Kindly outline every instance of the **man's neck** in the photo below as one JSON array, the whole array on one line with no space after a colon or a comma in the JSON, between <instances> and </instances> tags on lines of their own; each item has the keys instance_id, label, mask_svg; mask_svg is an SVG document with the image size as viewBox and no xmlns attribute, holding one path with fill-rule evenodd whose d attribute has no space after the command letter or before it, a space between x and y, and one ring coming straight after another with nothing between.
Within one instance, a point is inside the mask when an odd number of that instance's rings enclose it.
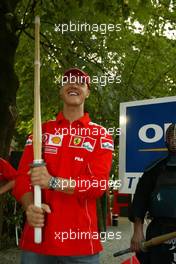
<instances>
[{"instance_id":1,"label":"man's neck","mask_svg":"<svg viewBox=\"0 0 176 264\"><path fill-rule=\"evenodd\" d=\"M74 107L76 106L70 106L64 105L63 110L63 114L65 118L71 122L72 122L79 119L83 116L84 116L84 110L83 106L77 107L79 106Z\"/></svg>"}]
</instances>

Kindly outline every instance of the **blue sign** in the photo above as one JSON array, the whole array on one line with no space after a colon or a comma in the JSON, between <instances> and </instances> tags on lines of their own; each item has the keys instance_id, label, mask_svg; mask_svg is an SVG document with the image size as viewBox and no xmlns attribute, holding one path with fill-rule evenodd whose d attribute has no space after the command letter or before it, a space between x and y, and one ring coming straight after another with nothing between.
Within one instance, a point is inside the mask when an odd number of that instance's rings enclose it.
<instances>
[{"instance_id":1,"label":"blue sign","mask_svg":"<svg viewBox=\"0 0 176 264\"><path fill-rule=\"evenodd\" d=\"M142 105L130 107L127 107L126 112L127 119L126 130L126 172L143 172L146 167L153 161L161 158L167 155L165 147L166 149L164 134L165 136L165 124L176 123L176 102L168 102L170 103L165 103L146 105Z\"/></svg>"},{"instance_id":2,"label":"blue sign","mask_svg":"<svg viewBox=\"0 0 176 264\"><path fill-rule=\"evenodd\" d=\"M128 181L129 182L125 182L122 189L124 188L124 192L128 192L129 189L133 189L134 193L134 189L132 185L134 178L135 185L137 184L135 178L141 176L145 169L149 166L155 161L164 157L167 156L167 149L165 143L165 133L168 127L172 123L176 123L176 97L169 97L167 98L160 98L156 99L124 103L121 104L120 113L120 119L121 117L120 125L122 132L120 140L120 144L119 175L121 179ZM124 186L127 184L129 186Z\"/></svg>"}]
</instances>

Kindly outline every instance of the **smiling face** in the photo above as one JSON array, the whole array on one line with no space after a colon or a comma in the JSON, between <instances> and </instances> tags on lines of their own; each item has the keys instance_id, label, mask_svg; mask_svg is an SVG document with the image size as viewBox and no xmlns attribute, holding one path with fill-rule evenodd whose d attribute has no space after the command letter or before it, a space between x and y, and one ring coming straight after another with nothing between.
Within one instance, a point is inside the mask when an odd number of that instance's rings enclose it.
<instances>
[{"instance_id":1,"label":"smiling face","mask_svg":"<svg viewBox=\"0 0 176 264\"><path fill-rule=\"evenodd\" d=\"M79 78L75 78L75 82L69 81L64 84L60 91L61 98L63 99L64 103L65 104L69 106L79 106L84 104L85 100L89 95L90 92L86 83L85 82L81 82L80 83Z\"/></svg>"}]
</instances>

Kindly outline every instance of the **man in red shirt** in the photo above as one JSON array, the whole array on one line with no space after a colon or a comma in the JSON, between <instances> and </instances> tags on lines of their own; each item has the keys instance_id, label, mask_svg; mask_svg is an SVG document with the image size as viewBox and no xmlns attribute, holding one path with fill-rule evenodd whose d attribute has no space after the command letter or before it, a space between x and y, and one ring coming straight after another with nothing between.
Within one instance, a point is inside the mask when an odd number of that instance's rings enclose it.
<instances>
[{"instance_id":1,"label":"man in red shirt","mask_svg":"<svg viewBox=\"0 0 176 264\"><path fill-rule=\"evenodd\" d=\"M3 183L2 187L1 185L0 188L0 194L2 194L12 189L15 183L15 179L17 175L17 173L15 169L5 160L1 158L0 159L0 179L1 183Z\"/></svg>"},{"instance_id":2,"label":"man in red shirt","mask_svg":"<svg viewBox=\"0 0 176 264\"><path fill-rule=\"evenodd\" d=\"M96 200L101 197L108 187L109 172L111 168L113 143L111 138L103 127L91 122L88 113L84 113L84 104L90 93L90 80L88 75L79 69L73 68L65 72L63 80L63 85L60 91L60 95L63 101L63 111L58 114L55 120L44 123L42 128L43 138L43 156L46 166L37 167L30 169L30 165L33 161L32 136L28 138L24 152L19 167L19 173L14 190L14 195L22 204L26 211L27 221L22 236L20 245L23 250L22 257L22 264L54 263L67 264L76 263L99 264L99 253L102 249L99 237L97 225ZM33 185L40 185L42 189L42 209L33 205ZM41 244L34 244L34 227L41 227L43 231L42 240Z\"/></svg>"}]
</instances>

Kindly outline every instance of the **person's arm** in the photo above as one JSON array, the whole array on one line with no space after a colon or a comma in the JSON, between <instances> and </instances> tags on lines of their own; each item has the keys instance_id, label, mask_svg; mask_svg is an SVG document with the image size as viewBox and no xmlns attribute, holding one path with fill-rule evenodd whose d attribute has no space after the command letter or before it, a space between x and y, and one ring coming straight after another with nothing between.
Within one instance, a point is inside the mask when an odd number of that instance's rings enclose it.
<instances>
[{"instance_id":1,"label":"person's arm","mask_svg":"<svg viewBox=\"0 0 176 264\"><path fill-rule=\"evenodd\" d=\"M24 211L25 209L28 224L33 227L43 227L44 225L45 217L45 213L50 213L51 211L48 205L44 204L43 203L41 208L39 208L34 205L33 198L33 193L31 192L27 192L29 193L25 193L21 198L21 204L23 205Z\"/></svg>"},{"instance_id":2,"label":"person's arm","mask_svg":"<svg viewBox=\"0 0 176 264\"><path fill-rule=\"evenodd\" d=\"M30 175L32 184L34 187L34 185L38 185L42 188L44 189L48 189L49 187L49 182L52 177L53 177L48 171L46 166L39 166L41 167L37 167L31 168L29 172L27 173ZM55 177L53 178L57 178L58 182L55 191L58 191L63 192L69 194L73 194L74 192L75 186L73 182L73 180L59 177Z\"/></svg>"},{"instance_id":3,"label":"person's arm","mask_svg":"<svg viewBox=\"0 0 176 264\"><path fill-rule=\"evenodd\" d=\"M145 172L139 180L134 196L130 210L129 220L133 222L134 230L131 240L131 247L132 251L140 251L140 245L141 243L144 239L143 225L144 219L146 213L149 209L150 197L152 191L155 185L156 178L156 174L155 170L150 170L146 172Z\"/></svg>"},{"instance_id":4,"label":"person's arm","mask_svg":"<svg viewBox=\"0 0 176 264\"><path fill-rule=\"evenodd\" d=\"M28 207L30 205L34 203L33 194L32 192L28 192L26 193L21 197L20 201L22 205L24 210L25 210L25 212Z\"/></svg>"},{"instance_id":5,"label":"person's arm","mask_svg":"<svg viewBox=\"0 0 176 264\"><path fill-rule=\"evenodd\" d=\"M77 180L74 192L74 195L81 199L95 199L101 197L104 193L109 187L109 180L110 172L112 164L112 157L113 143L112 138L108 135L106 135L106 137L98 139L97 140L96 149L87 165L87 169L86 173L80 176L80 179ZM81 178L85 182L85 186L79 183ZM111 147L107 146L106 141L110 143ZM89 181L90 185L87 186L86 181Z\"/></svg>"},{"instance_id":6,"label":"person's arm","mask_svg":"<svg viewBox=\"0 0 176 264\"><path fill-rule=\"evenodd\" d=\"M90 159L87 165L86 171L84 175L80 175L78 179L71 179L71 174L69 179L65 179L61 177L57 177L59 181L57 187L55 191L65 192L64 193L76 195L80 198L98 198L107 190L108 186L108 182L112 161L112 150L102 146L101 139L98 139L96 150L91 154ZM39 185L43 188L48 189L48 183L52 176L49 173L46 167L42 166L43 167L38 167L30 169L31 179L32 185ZM111 138L107 135L107 141L113 144Z\"/></svg>"},{"instance_id":7,"label":"person's arm","mask_svg":"<svg viewBox=\"0 0 176 264\"><path fill-rule=\"evenodd\" d=\"M2 172L3 178L9 181L15 180L15 179L17 176L17 171L13 168L9 162L3 159L1 159L2 163Z\"/></svg>"},{"instance_id":8,"label":"person's arm","mask_svg":"<svg viewBox=\"0 0 176 264\"><path fill-rule=\"evenodd\" d=\"M140 218L143 222L146 213L149 209L150 201L150 197L153 190L155 186L156 182L156 178L157 172L154 170L145 172L144 173L140 179L139 179L131 206L130 205L129 220L133 222L134 222L135 218Z\"/></svg>"},{"instance_id":9,"label":"person's arm","mask_svg":"<svg viewBox=\"0 0 176 264\"><path fill-rule=\"evenodd\" d=\"M27 221L30 226L35 227L43 227L44 225L45 217L45 213L50 213L51 211L48 205L44 204L42 204L42 208L39 208L34 205L33 192L27 192L23 194L20 199L20 202L22 205L26 214Z\"/></svg>"},{"instance_id":10,"label":"person's arm","mask_svg":"<svg viewBox=\"0 0 176 264\"><path fill-rule=\"evenodd\" d=\"M0 194L3 194L7 192L13 188L15 184L15 180L12 180L6 183L2 186L0 188Z\"/></svg>"},{"instance_id":11,"label":"person's arm","mask_svg":"<svg viewBox=\"0 0 176 264\"><path fill-rule=\"evenodd\" d=\"M133 235L131 239L131 250L136 252L140 251L140 247L141 243L144 239L143 225L143 221L139 218L135 218L134 221L133 225L134 230Z\"/></svg>"},{"instance_id":12,"label":"person's arm","mask_svg":"<svg viewBox=\"0 0 176 264\"><path fill-rule=\"evenodd\" d=\"M43 227L45 218L44 216L46 212L49 213L51 212L49 206L45 204L42 204L42 208L37 208L39 207L34 206L33 194L32 189L30 177L28 173L30 169L30 164L32 164L33 160L33 156L32 141L31 137L29 137L19 165L18 173L18 177L16 178L15 185L13 190L13 194L17 200L21 203L26 213L27 221L30 226L37 227Z\"/></svg>"},{"instance_id":13,"label":"person's arm","mask_svg":"<svg viewBox=\"0 0 176 264\"><path fill-rule=\"evenodd\" d=\"M7 192L13 188L15 183L15 179L17 176L17 171L11 166L9 162L1 158L0 157L0 162L1 166L0 170L2 175L2 177L4 180L4 185L3 183L0 187L0 194L3 194Z\"/></svg>"}]
</instances>

